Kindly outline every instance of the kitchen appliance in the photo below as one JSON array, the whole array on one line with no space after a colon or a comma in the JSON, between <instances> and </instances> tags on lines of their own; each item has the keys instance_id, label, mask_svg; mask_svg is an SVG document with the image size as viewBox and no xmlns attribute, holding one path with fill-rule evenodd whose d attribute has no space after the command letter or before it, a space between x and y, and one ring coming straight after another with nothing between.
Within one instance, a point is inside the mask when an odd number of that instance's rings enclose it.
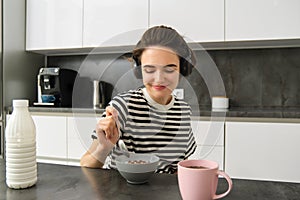
<instances>
[{"instance_id":1,"label":"kitchen appliance","mask_svg":"<svg viewBox=\"0 0 300 200\"><path fill-rule=\"evenodd\" d=\"M96 108L104 108L107 106L111 99L113 88L113 86L109 83L103 81L99 81L95 80L93 82L93 107Z\"/></svg>"},{"instance_id":2,"label":"kitchen appliance","mask_svg":"<svg viewBox=\"0 0 300 200\"><path fill-rule=\"evenodd\" d=\"M37 77L38 98L38 102L33 105L43 105L63 107L72 107L72 98L73 88L76 77L78 73L74 70L61 68L57 67L48 67L44 68L41 68Z\"/></svg>"},{"instance_id":3,"label":"kitchen appliance","mask_svg":"<svg viewBox=\"0 0 300 200\"><path fill-rule=\"evenodd\" d=\"M93 80L92 80L88 77L78 77L76 80L74 87L73 94L73 107L78 108L91 108L95 109L99 108L101 109L106 107L110 101L112 97L112 93L114 88L112 84L103 81Z\"/></svg>"}]
</instances>

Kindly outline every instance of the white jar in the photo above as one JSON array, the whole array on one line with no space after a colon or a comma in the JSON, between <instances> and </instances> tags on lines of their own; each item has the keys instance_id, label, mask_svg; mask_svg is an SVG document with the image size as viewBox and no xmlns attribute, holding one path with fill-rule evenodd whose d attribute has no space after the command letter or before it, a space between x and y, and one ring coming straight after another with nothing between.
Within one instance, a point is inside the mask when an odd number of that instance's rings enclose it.
<instances>
[{"instance_id":1,"label":"white jar","mask_svg":"<svg viewBox=\"0 0 300 200\"><path fill-rule=\"evenodd\" d=\"M16 189L20 189L30 187L34 185L37 181L37 174L36 151L36 130L35 125L31 116L28 110L28 100L13 100L13 111L7 123L5 131L5 139L6 149L5 153L6 165L6 183L8 187Z\"/></svg>"},{"instance_id":2,"label":"white jar","mask_svg":"<svg viewBox=\"0 0 300 200\"><path fill-rule=\"evenodd\" d=\"M213 97L212 98L212 108L215 109L227 109L229 106L229 99L227 97L221 96L215 96Z\"/></svg>"}]
</instances>

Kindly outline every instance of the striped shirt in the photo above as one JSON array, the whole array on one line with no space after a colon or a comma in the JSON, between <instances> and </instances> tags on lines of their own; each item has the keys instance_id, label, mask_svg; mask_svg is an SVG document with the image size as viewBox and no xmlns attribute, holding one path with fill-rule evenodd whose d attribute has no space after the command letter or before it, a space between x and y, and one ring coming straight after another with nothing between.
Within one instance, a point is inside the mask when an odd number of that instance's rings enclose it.
<instances>
[{"instance_id":1,"label":"striped shirt","mask_svg":"<svg viewBox=\"0 0 300 200\"><path fill-rule=\"evenodd\" d=\"M121 93L113 98L110 105L117 109L120 123L121 138L130 152L141 153L152 153L156 155L160 158L159 164L156 173L175 173L177 170L177 163L182 160L187 158L196 150L196 145L191 126L191 108L186 102L179 100L175 97L173 97L171 102L167 105L158 104L150 97L145 88L141 89L131 90L125 93ZM115 158L122 154L117 146L112 151L109 156L108 166L111 168L116 168Z\"/></svg>"}]
</instances>

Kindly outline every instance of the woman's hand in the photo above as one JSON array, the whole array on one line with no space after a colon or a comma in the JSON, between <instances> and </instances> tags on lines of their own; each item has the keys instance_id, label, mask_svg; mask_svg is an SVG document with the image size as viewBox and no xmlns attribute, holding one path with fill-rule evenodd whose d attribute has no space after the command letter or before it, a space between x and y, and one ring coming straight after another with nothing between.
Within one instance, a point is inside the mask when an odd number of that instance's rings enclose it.
<instances>
[{"instance_id":1,"label":"woman's hand","mask_svg":"<svg viewBox=\"0 0 300 200\"><path fill-rule=\"evenodd\" d=\"M96 127L96 131L98 138L99 143L100 143L105 146L109 145L110 147L109 143L111 143L114 145L116 144L118 140L120 135L119 134L118 117L118 113L116 109L111 106L108 106L106 109L106 117L99 120Z\"/></svg>"},{"instance_id":2,"label":"woman's hand","mask_svg":"<svg viewBox=\"0 0 300 200\"><path fill-rule=\"evenodd\" d=\"M119 138L119 134L118 115L117 110L110 106L106 108L106 117L99 120L99 121L96 126L96 129L97 139L93 141L93 142L89 149L82 157L80 162L81 166L96 168L101 168L105 162L106 158L117 142Z\"/></svg>"}]
</instances>

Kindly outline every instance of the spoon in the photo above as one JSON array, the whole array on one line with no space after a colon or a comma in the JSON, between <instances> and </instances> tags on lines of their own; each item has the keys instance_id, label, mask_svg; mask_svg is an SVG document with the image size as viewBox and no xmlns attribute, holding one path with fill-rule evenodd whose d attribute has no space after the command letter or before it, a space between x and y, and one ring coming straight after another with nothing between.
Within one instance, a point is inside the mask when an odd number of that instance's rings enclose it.
<instances>
[{"instance_id":1,"label":"spoon","mask_svg":"<svg viewBox=\"0 0 300 200\"><path fill-rule=\"evenodd\" d=\"M119 139L118 144L120 149L124 154L125 156L129 158L130 157L130 153L127 148L123 140Z\"/></svg>"}]
</instances>

